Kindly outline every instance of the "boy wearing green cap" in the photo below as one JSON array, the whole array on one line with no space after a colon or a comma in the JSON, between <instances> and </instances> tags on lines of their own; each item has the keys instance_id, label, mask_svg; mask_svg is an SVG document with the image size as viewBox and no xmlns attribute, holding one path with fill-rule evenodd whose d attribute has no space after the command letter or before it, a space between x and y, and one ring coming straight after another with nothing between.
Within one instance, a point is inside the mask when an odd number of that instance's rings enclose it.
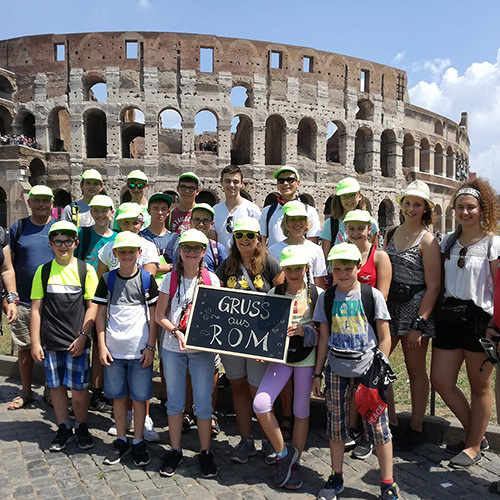
<instances>
[{"instance_id":1,"label":"boy wearing green cap","mask_svg":"<svg viewBox=\"0 0 500 500\"><path fill-rule=\"evenodd\" d=\"M180 200L178 205L170 211L167 221L166 226L169 231L173 233L180 234L190 228L190 224L191 212L196 203L195 200L200 191L200 180L198 176L192 172L185 172L179 176L177 188Z\"/></svg>"},{"instance_id":2,"label":"boy wearing green cap","mask_svg":"<svg viewBox=\"0 0 500 500\"><path fill-rule=\"evenodd\" d=\"M34 361L44 361L46 373L47 385L50 389L58 426L57 434L49 447L50 452L60 452L74 437L69 419L67 389L72 389L72 403L75 416L75 435L80 449L90 449L94 444L86 423L88 406L90 334L93 324L92 311L86 308L86 301L92 300L97 284L97 276L92 266L76 259L73 254L78 243L76 225L67 221L60 221L53 224L49 231L49 243L55 255L55 259L49 263L39 266L33 279L31 295L32 302L30 327L31 339L31 353Z\"/></svg>"},{"instance_id":3,"label":"boy wearing green cap","mask_svg":"<svg viewBox=\"0 0 500 500\"><path fill-rule=\"evenodd\" d=\"M387 358L390 351L391 341L388 321L390 318L384 298L380 291L367 285L359 283L357 275L360 268L361 254L359 250L354 244L342 243L333 247L328 255L334 279L337 284L319 297L313 318L320 324L320 334L312 389L315 397L322 397L321 384L325 362L328 357L328 363L324 371L325 379L325 396L327 407L327 432L329 436L332 470L328 480L317 496L318 500L332 500L344 490L343 461L345 443L348 438L350 406L359 382L359 378L368 371L378 350ZM390 433L387 408L374 423L363 419L365 435L375 446L381 472L381 500L396 500L398 496L398 489L393 477L392 437ZM370 303L364 301L367 292L371 292Z\"/></svg>"}]
</instances>

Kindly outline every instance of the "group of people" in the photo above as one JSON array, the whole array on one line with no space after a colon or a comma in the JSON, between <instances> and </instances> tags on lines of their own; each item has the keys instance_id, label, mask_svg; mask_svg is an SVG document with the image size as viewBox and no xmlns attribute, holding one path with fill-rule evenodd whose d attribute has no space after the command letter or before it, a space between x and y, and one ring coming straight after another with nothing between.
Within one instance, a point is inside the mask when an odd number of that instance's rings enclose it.
<instances>
[{"instance_id":1,"label":"group of people","mask_svg":"<svg viewBox=\"0 0 500 500\"><path fill-rule=\"evenodd\" d=\"M36 148L37 146L36 140L34 138L28 137L23 134L18 135L16 134L10 135L12 134L2 134L0 137L0 145L24 145L30 147Z\"/></svg>"},{"instance_id":2,"label":"group of people","mask_svg":"<svg viewBox=\"0 0 500 500\"><path fill-rule=\"evenodd\" d=\"M432 337L431 383L464 426L466 440L448 445L451 467L465 468L477 463L488 444L484 434L492 411L492 365L488 363L480 339L500 336L493 310L496 272L499 264L498 202L489 182L479 179L461 185L451 197L458 228L439 244L431 231L434 207L427 184L415 179L396 199L401 209L401 224L387 231L380 249L378 224L368 211L358 181L350 176L338 181L332 203L332 215L321 228L317 210L299 200L300 172L285 165L274 172L279 201L262 209L242 197L243 177L239 166L223 168L220 181L226 199L214 206L195 202L202 183L192 171L181 174L178 181L179 204L172 206L172 196L158 192L147 198L148 178L138 169L126 176L131 200L115 210L112 199L102 194L103 179L97 170L86 170L81 178L82 199L65 208L60 222L50 217L54 197L48 186L34 186L29 193L31 216L14 223L3 243L1 274L6 295L6 311L18 354L23 391L8 405L11 410L21 408L32 401L31 376L33 360L45 362L46 383L59 426L49 451L61 451L74 437L82 450L94 446L86 421L91 387L90 408L101 409L112 404L115 425L108 432L116 437L102 463L116 465L129 450L137 467L150 463L147 441L159 441L149 414L155 350L161 351L162 399L167 409L170 445L158 473L172 477L183 459L181 434L196 418L200 447L199 462L204 478L217 476L216 458L210 451L211 436L220 428L214 411L221 365L230 383L240 440L230 456L235 463L244 463L257 454L252 428L252 413L256 414L262 435L261 448L266 464L276 464L274 486L294 490L302 486L300 459L308 438L310 394L326 399L332 472L318 495L319 500L332 500L344 490L343 459L346 445L353 447L353 458L364 459L375 449L380 466L382 500L398 499L398 489L393 477L393 447L410 450L423 442L423 423L430 389L425 357ZM186 330L195 290L200 285L283 295L290 299L292 311L286 364L187 348ZM401 341L410 382L412 413L409 427L401 432L390 385L390 355ZM380 392L389 407L375 415L360 410L366 406L360 386L375 366L385 374ZM457 386L457 377L464 360L471 389L470 402ZM70 420L67 390L71 391L74 426ZM491 484L490 490L500 494L500 483ZM274 408L279 398L281 419Z\"/></svg>"}]
</instances>

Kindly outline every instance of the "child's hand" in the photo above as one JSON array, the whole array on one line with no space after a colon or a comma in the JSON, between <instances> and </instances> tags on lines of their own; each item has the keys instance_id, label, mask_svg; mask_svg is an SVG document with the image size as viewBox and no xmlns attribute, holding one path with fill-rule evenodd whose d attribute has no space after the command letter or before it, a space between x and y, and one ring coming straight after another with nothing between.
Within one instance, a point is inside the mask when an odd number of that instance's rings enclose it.
<instances>
[{"instance_id":1,"label":"child's hand","mask_svg":"<svg viewBox=\"0 0 500 500\"><path fill-rule=\"evenodd\" d=\"M422 332L421 330L417 330L411 329L408 336L408 345L409 349L416 349L420 347L421 345L422 336Z\"/></svg>"},{"instance_id":2,"label":"child's hand","mask_svg":"<svg viewBox=\"0 0 500 500\"><path fill-rule=\"evenodd\" d=\"M110 366L111 364L114 360L106 346L107 345L101 345L100 343L99 348L99 357L100 361L103 366Z\"/></svg>"},{"instance_id":3,"label":"child's hand","mask_svg":"<svg viewBox=\"0 0 500 500\"><path fill-rule=\"evenodd\" d=\"M321 391L321 381L322 379L318 377L313 378L312 391L315 397L320 398L324 398L324 394Z\"/></svg>"},{"instance_id":4,"label":"child's hand","mask_svg":"<svg viewBox=\"0 0 500 500\"><path fill-rule=\"evenodd\" d=\"M144 349L143 353L140 359L141 363L143 361L142 368L145 368L149 366L153 363L154 359L154 351L153 351L149 349Z\"/></svg>"},{"instance_id":5,"label":"child's hand","mask_svg":"<svg viewBox=\"0 0 500 500\"><path fill-rule=\"evenodd\" d=\"M87 337L84 335L79 334L77 338L72 342L68 348L69 353L70 352L71 357L76 357L80 356L83 352L86 343Z\"/></svg>"},{"instance_id":6,"label":"child's hand","mask_svg":"<svg viewBox=\"0 0 500 500\"><path fill-rule=\"evenodd\" d=\"M293 324L288 327L287 332L287 336L291 337L292 336L304 336L304 330L302 326L302 324Z\"/></svg>"},{"instance_id":7,"label":"child's hand","mask_svg":"<svg viewBox=\"0 0 500 500\"><path fill-rule=\"evenodd\" d=\"M10 324L16 320L18 316L18 311L17 304L13 303L11 303L6 305L5 309L5 313L7 317L8 321L8 324Z\"/></svg>"},{"instance_id":8,"label":"child's hand","mask_svg":"<svg viewBox=\"0 0 500 500\"><path fill-rule=\"evenodd\" d=\"M38 343L32 343L31 348L31 355L34 360L40 362L44 360L45 358L44 352L42 346Z\"/></svg>"},{"instance_id":9,"label":"child's hand","mask_svg":"<svg viewBox=\"0 0 500 500\"><path fill-rule=\"evenodd\" d=\"M177 338L180 351L187 351L185 334L179 330L176 331L176 336Z\"/></svg>"}]
</instances>

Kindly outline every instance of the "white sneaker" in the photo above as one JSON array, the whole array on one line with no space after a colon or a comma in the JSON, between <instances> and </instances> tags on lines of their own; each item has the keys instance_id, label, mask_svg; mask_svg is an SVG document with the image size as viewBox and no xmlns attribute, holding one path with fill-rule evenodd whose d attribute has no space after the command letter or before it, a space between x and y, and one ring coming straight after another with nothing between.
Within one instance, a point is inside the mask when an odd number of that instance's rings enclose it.
<instances>
[{"instance_id":1,"label":"white sneaker","mask_svg":"<svg viewBox=\"0 0 500 500\"><path fill-rule=\"evenodd\" d=\"M134 431L133 423L133 419L131 416L130 419L127 415L126 427L126 431L129 433L133 433ZM115 436L117 436L117 432L116 425L112 425L107 431L108 435Z\"/></svg>"},{"instance_id":2,"label":"white sneaker","mask_svg":"<svg viewBox=\"0 0 500 500\"><path fill-rule=\"evenodd\" d=\"M153 422L150 416L146 415L145 419L144 428L144 432L143 436L145 441L152 442L157 442L160 440L159 435L155 430L153 426Z\"/></svg>"}]
</instances>

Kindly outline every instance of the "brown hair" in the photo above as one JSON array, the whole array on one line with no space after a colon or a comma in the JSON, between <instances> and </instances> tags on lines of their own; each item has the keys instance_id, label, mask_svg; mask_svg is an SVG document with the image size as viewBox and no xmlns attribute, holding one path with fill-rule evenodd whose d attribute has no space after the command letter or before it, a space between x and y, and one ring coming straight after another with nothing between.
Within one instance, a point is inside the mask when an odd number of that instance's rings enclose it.
<instances>
[{"instance_id":1,"label":"brown hair","mask_svg":"<svg viewBox=\"0 0 500 500\"><path fill-rule=\"evenodd\" d=\"M433 209L429 203L425 199L421 198L424 202L426 209L422 216L422 223L427 227L436 223L436 217ZM402 223L404 222L404 218L402 208L400 208L400 222ZM404 196L401 200L401 206L403 202L404 198Z\"/></svg>"},{"instance_id":2,"label":"brown hair","mask_svg":"<svg viewBox=\"0 0 500 500\"><path fill-rule=\"evenodd\" d=\"M265 267L267 251L266 247L263 243L260 235L256 235L258 243L254 253L251 259L250 267L248 271L255 275L262 273ZM238 273L239 267L242 262L241 255L233 236L233 242L228 256L226 260L226 266L225 273L227 277Z\"/></svg>"},{"instance_id":3,"label":"brown hair","mask_svg":"<svg viewBox=\"0 0 500 500\"><path fill-rule=\"evenodd\" d=\"M175 265L175 269L174 269L177 274L177 288L176 292L179 299L180 299L180 290L181 278L184 274L184 267L180 251L179 250L178 260ZM199 263L198 274L197 278L198 280L198 284L203 285L202 270L204 266L204 262L202 258ZM174 299L170 296L170 300Z\"/></svg>"},{"instance_id":4,"label":"brown hair","mask_svg":"<svg viewBox=\"0 0 500 500\"><path fill-rule=\"evenodd\" d=\"M340 196L334 194L332 198L331 205L331 211L332 213L331 217L335 219L342 219L344 214L344 209L341 203ZM366 203L363 195L359 192L361 198L355 209L366 210Z\"/></svg>"}]
</instances>

